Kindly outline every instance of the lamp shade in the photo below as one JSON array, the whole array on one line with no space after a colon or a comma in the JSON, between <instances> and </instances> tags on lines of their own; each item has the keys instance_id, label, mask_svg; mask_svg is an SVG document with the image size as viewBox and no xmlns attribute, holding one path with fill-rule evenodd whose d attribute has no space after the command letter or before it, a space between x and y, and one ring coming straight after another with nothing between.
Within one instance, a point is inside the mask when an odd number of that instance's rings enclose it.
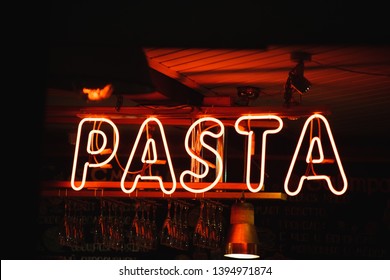
<instances>
[{"instance_id":1,"label":"lamp shade","mask_svg":"<svg viewBox=\"0 0 390 280\"><path fill-rule=\"evenodd\" d=\"M230 223L230 227L228 232L225 250L225 257L243 259L248 259L259 258L258 250L259 242L255 225L254 224L254 209L252 204L246 202L240 201L241 202L234 203L231 208Z\"/></svg>"}]
</instances>

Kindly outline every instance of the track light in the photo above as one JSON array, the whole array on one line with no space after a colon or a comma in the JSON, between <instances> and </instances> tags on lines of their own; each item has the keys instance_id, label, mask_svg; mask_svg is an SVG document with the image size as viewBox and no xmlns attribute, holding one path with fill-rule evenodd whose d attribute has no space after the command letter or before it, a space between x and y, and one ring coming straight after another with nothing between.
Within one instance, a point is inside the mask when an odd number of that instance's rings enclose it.
<instances>
[{"instance_id":1,"label":"track light","mask_svg":"<svg viewBox=\"0 0 390 280\"><path fill-rule=\"evenodd\" d=\"M260 88L253 86L239 86L241 87L237 87L237 96L239 97L238 102L240 105L247 106L249 105L250 101L256 100L259 97L260 93Z\"/></svg>"},{"instance_id":2,"label":"track light","mask_svg":"<svg viewBox=\"0 0 390 280\"><path fill-rule=\"evenodd\" d=\"M259 258L258 250L259 242L256 229L254 223L254 210L253 205L247 202L241 200L232 205L231 210L230 223L225 250L225 257L240 259L250 259Z\"/></svg>"},{"instance_id":3,"label":"track light","mask_svg":"<svg viewBox=\"0 0 390 280\"><path fill-rule=\"evenodd\" d=\"M291 59L297 62L296 66L290 70L285 86L285 90L284 94L285 104L289 105L293 103L300 103L295 101L293 97L293 92L297 92L300 97L305 94L309 91L311 87L311 83L308 79L304 77L304 60L311 60L311 55L307 53L301 52L295 52L291 54Z\"/></svg>"},{"instance_id":4,"label":"track light","mask_svg":"<svg viewBox=\"0 0 390 280\"><path fill-rule=\"evenodd\" d=\"M250 99L255 99L258 97L259 97L260 92L260 88L252 86L239 86L241 87L237 87L237 93L238 97L242 97Z\"/></svg>"},{"instance_id":5,"label":"track light","mask_svg":"<svg viewBox=\"0 0 390 280\"><path fill-rule=\"evenodd\" d=\"M304 71L304 65L303 61L299 61L296 67L291 70L289 74L289 78L291 83L292 88L296 90L299 94L304 94L308 92L311 86L311 85L310 81L305 78L303 73Z\"/></svg>"}]
</instances>

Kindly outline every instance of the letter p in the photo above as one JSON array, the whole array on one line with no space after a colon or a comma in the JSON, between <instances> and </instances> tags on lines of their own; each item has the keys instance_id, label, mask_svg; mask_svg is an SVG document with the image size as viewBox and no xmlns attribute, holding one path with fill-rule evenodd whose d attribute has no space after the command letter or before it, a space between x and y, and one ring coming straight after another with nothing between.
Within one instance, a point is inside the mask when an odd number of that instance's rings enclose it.
<instances>
[{"instance_id":1,"label":"letter p","mask_svg":"<svg viewBox=\"0 0 390 280\"><path fill-rule=\"evenodd\" d=\"M88 167L100 167L105 165L112 160L116 153L119 145L119 132L115 124L110 120L106 118L85 118L80 121L78 127L77 136L75 145L75 149L72 172L71 177L71 185L74 190L78 191L82 189L86 183L86 179ZM80 144L83 133L86 130L90 130L86 138L86 151L89 155L94 156L104 153L107 149L107 136L105 132L100 129L102 124L107 124L111 126L113 130L113 147L111 153L104 161L91 163L88 161L84 162L81 182L78 187L75 180L77 167L78 165L78 160L80 156ZM98 147L95 149L94 147L97 142L98 137L101 140ZM87 122L93 122L93 126L91 129L87 126Z\"/></svg>"}]
</instances>

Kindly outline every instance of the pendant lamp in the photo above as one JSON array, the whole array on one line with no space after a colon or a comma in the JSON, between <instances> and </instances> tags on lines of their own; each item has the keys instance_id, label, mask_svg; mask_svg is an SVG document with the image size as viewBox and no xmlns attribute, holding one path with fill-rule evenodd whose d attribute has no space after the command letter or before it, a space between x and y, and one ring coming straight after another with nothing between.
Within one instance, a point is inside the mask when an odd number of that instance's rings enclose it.
<instances>
[{"instance_id":1,"label":"pendant lamp","mask_svg":"<svg viewBox=\"0 0 390 280\"><path fill-rule=\"evenodd\" d=\"M254 223L254 208L252 204L244 201L245 200L241 200L234 203L231 208L230 222L230 226L227 237L225 251L225 257L231 258L242 259L254 259L260 257L258 252L259 246L259 242L256 229Z\"/></svg>"}]
</instances>

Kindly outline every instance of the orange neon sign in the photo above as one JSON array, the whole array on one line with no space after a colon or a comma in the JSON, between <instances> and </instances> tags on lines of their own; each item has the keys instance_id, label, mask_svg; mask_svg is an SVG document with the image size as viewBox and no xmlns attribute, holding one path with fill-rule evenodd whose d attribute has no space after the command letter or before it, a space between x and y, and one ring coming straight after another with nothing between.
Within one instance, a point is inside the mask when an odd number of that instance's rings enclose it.
<instances>
[{"instance_id":1,"label":"orange neon sign","mask_svg":"<svg viewBox=\"0 0 390 280\"><path fill-rule=\"evenodd\" d=\"M101 167L107 164L113 159L117 151L119 145L119 132L115 124L110 120L106 118L85 118L80 121L78 128L76 141L75 146L75 154L72 171L71 178L71 185L73 189L77 191L82 189L85 185L88 168ZM114 132L114 136L118 141L115 142L111 155L104 161L99 163L93 163L85 162L82 174L81 186L75 186L75 178L78 159L80 140L82 128L85 122L92 122L105 122L111 125ZM92 155L101 153L105 150L107 143L107 139L106 134L102 131L98 129L92 129L88 135L87 142L88 140L87 148L87 152ZM103 145L96 151L91 149L93 140L96 134L100 135L103 139Z\"/></svg>"},{"instance_id":2,"label":"orange neon sign","mask_svg":"<svg viewBox=\"0 0 390 280\"><path fill-rule=\"evenodd\" d=\"M291 196L297 195L301 191L303 184L305 180L325 180L331 192L337 195L342 195L346 190L348 185L347 180L336 146L329 123L325 117L319 114L314 114L307 119L304 125L289 168L287 175L285 179L284 188L286 193ZM343 188L339 191L335 189L331 181L329 176L322 174L306 175L302 175L299 181L298 186L295 191L291 191L289 185L292 172L296 163L298 153L301 149L302 143L303 140L309 125L314 119L316 119L323 122L326 128L329 139L339 170L343 183ZM316 136L311 139L310 143L310 147L306 157L306 161L308 164L311 163L320 164L324 162L324 155L320 138ZM319 158L313 160L312 155L313 149L316 144L319 152Z\"/></svg>"},{"instance_id":3,"label":"orange neon sign","mask_svg":"<svg viewBox=\"0 0 390 280\"><path fill-rule=\"evenodd\" d=\"M319 114L314 114L306 120L304 125L285 179L284 188L286 193L291 196L297 195L301 190L305 180L324 180L333 194L342 195L347 190L347 180L329 124L325 117ZM119 184L124 193L131 193L136 189L138 182L142 180L158 182L162 192L168 195L174 193L178 185L163 125L157 117L149 117L141 124ZM184 146L187 153L191 158L192 162L196 162L202 165L202 170L184 170L179 177L180 185L186 190L193 193L202 193L210 190L222 179L223 161L221 156L215 148L207 144L203 139L207 136L216 139L221 138L225 132L224 124L219 119L212 117L204 117L196 120L188 129L185 137ZM84 118L79 123L77 134L71 179L71 186L75 191L79 191L85 186L88 168L103 168L115 157L119 143L119 131L116 125L108 118ZM252 192L260 192L264 184L267 135L276 134L283 129L283 121L280 117L273 115L248 115L237 118L234 126L237 133L247 136L247 152L245 156L246 172L246 186ZM341 190L337 190L332 184L330 176L323 174L303 174L300 178L298 186L291 186L291 175L295 168L298 155L302 150L302 144L309 126L315 120L325 125L331 146L343 183ZM156 143L154 137L147 137L146 143L140 143L141 138L149 124L155 124L164 148L165 157L164 161L168 166L171 179L169 182L164 182L161 177L154 174L137 174L132 182L125 181L133 160L138 147L143 148L141 163L150 165L155 164L159 161L156 149ZM90 156L109 151L109 156L101 162L92 163L84 162L80 185L76 186L76 172L78 164L81 134L86 122L102 122L112 127L113 149L107 149L107 134L95 126L88 133L86 151ZM262 135L261 148L260 179L259 184L252 184L251 179L251 152L252 142L254 131L244 128L241 123L256 120L275 120L279 125L275 128L265 130ZM191 144L191 140L198 131L201 147L212 153L215 157L215 179L206 186L200 189L194 189L187 185L188 180L199 180L205 178L209 173L209 163L202 158L199 154L195 153ZM306 163L312 166L326 163L320 135L309 138L310 143L306 156ZM103 140L97 150L93 149L93 139L98 136ZM217 129L218 133L205 129L197 131L199 127L205 127L206 123ZM318 155L314 157L314 149L318 150Z\"/></svg>"},{"instance_id":4,"label":"orange neon sign","mask_svg":"<svg viewBox=\"0 0 390 280\"><path fill-rule=\"evenodd\" d=\"M185 141L185 148L187 152L190 156L198 161L203 165L205 170L202 174L198 174L190 170L186 170L181 173L180 178L180 182L183 188L191 192L196 193L201 193L209 190L213 188L218 182L222 176L222 158L218 152L212 147L205 143L204 138L207 135L212 137L217 138L221 137L224 133L224 127L223 123L219 120L215 118L209 117L205 117L199 119L192 124L188 130L186 134ZM187 186L183 178L187 175L189 175L199 179L205 178L209 172L209 165L200 157L193 152L189 146L189 141L191 134L199 124L207 121L214 122L220 129L218 133L213 133L209 131L202 131L200 135L200 141L203 147L204 147L213 153L216 157L217 164L216 165L218 169L216 173L215 179L210 185L203 189L193 189Z\"/></svg>"},{"instance_id":5,"label":"orange neon sign","mask_svg":"<svg viewBox=\"0 0 390 280\"><path fill-rule=\"evenodd\" d=\"M126 193L130 193L134 191L136 187L139 180L156 180L159 184L162 191L166 194L171 194L175 191L176 187L176 178L174 172L170 154L167 141L165 135L164 128L161 122L157 118L151 117L144 121L140 128L132 150L127 163L120 183L122 191ZM126 189L125 183L126 175L129 170L130 165L134 157L135 152L137 147L138 147L141 136L145 128L150 122L155 122L158 126L160 131L167 160L172 180L171 184L172 184L170 191L166 189L162 180L160 176L148 175L150 176L144 176L137 174L132 185L130 189ZM152 164L156 163L157 159L157 155L155 147L155 142L153 138L149 138L144 149L143 154L141 160L144 163L148 163ZM153 159L146 160L146 154L150 145L152 146Z\"/></svg>"},{"instance_id":6,"label":"orange neon sign","mask_svg":"<svg viewBox=\"0 0 390 280\"><path fill-rule=\"evenodd\" d=\"M260 175L260 181L257 187L255 188L252 187L250 177L251 179L251 150L247 148L246 163L246 182L248 189L252 192L257 192L261 190L264 184L265 166L266 138L268 134L273 134L277 133L281 130L283 126L283 122L281 118L277 116L272 115L262 116L256 116L250 115L252 116L242 116L236 120L235 124L235 128L238 133L243 135L247 135L248 142L246 147L252 147L253 131L246 131L241 129L239 125L241 121L269 119L273 119L278 121L279 125L276 129L269 130L265 130L262 137L261 161L260 168L261 168Z\"/></svg>"}]
</instances>

